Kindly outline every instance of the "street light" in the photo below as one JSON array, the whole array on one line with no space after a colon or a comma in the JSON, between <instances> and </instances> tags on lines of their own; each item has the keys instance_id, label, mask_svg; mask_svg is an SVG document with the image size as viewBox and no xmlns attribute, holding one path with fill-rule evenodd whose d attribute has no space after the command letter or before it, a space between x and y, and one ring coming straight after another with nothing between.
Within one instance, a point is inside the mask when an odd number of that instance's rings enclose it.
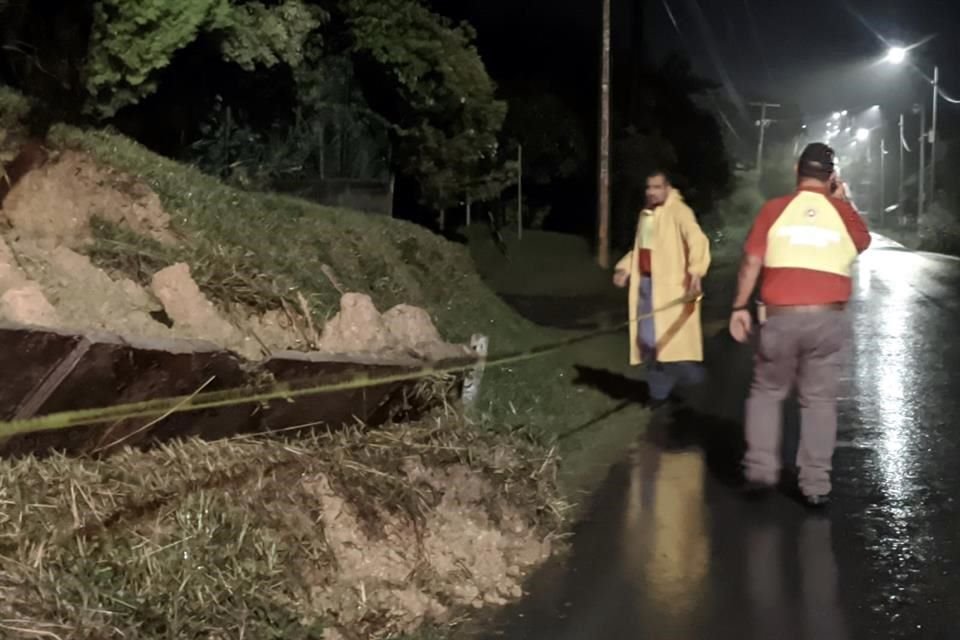
<instances>
[{"instance_id":1,"label":"street light","mask_svg":"<svg viewBox=\"0 0 960 640\"><path fill-rule=\"evenodd\" d=\"M856 133L856 140L862 142L867 142L870 136L870 131L865 128L859 128Z\"/></svg>"},{"instance_id":2,"label":"street light","mask_svg":"<svg viewBox=\"0 0 960 640\"><path fill-rule=\"evenodd\" d=\"M938 114L938 104L940 95L939 80L939 67L935 65L932 79L914 65L912 65L925 80L932 85L933 91L932 118L931 129L928 134L924 121L921 130L920 146L921 150L921 161L926 142L929 141L931 146L930 169L931 176L930 181L930 197L935 199L936 177L936 154ZM897 46L889 49L885 61L895 65L902 65L907 59L910 52L907 48ZM923 188L925 181L925 174L922 167L919 179L921 190L921 201L923 194ZM922 211L922 204L919 209ZM921 109L920 114L924 113Z\"/></svg>"},{"instance_id":3,"label":"street light","mask_svg":"<svg viewBox=\"0 0 960 640\"><path fill-rule=\"evenodd\" d=\"M926 133L926 110L921 104L915 104L913 108L913 112L919 114L921 122L921 136L919 142L919 153L920 169L918 179L918 224L923 216L926 198L925 189L926 184L925 173L926 166L925 153L926 147L924 138Z\"/></svg>"},{"instance_id":4,"label":"street light","mask_svg":"<svg viewBox=\"0 0 960 640\"><path fill-rule=\"evenodd\" d=\"M907 56L907 48L896 46L889 49L887 54L886 61L892 64L897 65L903 64L906 60Z\"/></svg>"}]
</instances>

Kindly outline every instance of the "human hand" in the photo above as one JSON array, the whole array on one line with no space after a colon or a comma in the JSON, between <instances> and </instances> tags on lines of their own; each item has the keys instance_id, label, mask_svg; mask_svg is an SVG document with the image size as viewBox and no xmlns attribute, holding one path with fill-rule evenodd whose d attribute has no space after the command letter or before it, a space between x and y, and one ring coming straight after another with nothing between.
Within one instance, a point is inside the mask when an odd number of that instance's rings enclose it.
<instances>
[{"instance_id":1,"label":"human hand","mask_svg":"<svg viewBox=\"0 0 960 640\"><path fill-rule=\"evenodd\" d=\"M701 276L697 275L690 275L688 280L687 291L688 295L692 296L696 296L702 294L702 280Z\"/></svg>"},{"instance_id":2,"label":"human hand","mask_svg":"<svg viewBox=\"0 0 960 640\"><path fill-rule=\"evenodd\" d=\"M845 182L841 180L837 180L836 185L836 189L832 195L836 198L844 201L849 202L849 191L847 186Z\"/></svg>"},{"instance_id":3,"label":"human hand","mask_svg":"<svg viewBox=\"0 0 960 640\"><path fill-rule=\"evenodd\" d=\"M746 343L752 331L752 318L748 310L739 310L733 312L730 318L729 325L729 330L732 337L739 343Z\"/></svg>"},{"instance_id":4,"label":"human hand","mask_svg":"<svg viewBox=\"0 0 960 640\"><path fill-rule=\"evenodd\" d=\"M627 271L622 270L618 270L614 272L613 278L613 282L616 287L621 288L626 287L629 281L630 275Z\"/></svg>"}]
</instances>

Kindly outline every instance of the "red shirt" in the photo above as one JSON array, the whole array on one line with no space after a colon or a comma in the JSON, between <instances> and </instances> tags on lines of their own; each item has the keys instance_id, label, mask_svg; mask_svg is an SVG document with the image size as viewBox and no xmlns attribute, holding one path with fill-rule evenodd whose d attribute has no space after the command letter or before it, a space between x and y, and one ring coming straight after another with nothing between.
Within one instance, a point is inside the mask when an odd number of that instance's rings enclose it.
<instances>
[{"instance_id":1,"label":"red shirt","mask_svg":"<svg viewBox=\"0 0 960 640\"><path fill-rule=\"evenodd\" d=\"M652 257L650 249L640 249L638 259L638 267L641 274L647 276L652 275Z\"/></svg>"},{"instance_id":2,"label":"red shirt","mask_svg":"<svg viewBox=\"0 0 960 640\"><path fill-rule=\"evenodd\" d=\"M828 304L848 301L852 292L851 278L835 274L799 268L764 268L762 275L761 298L765 304L788 306ZM763 259L766 253L768 235L773 225L791 202L796 194L768 201L761 210L750 232L745 245L745 251L748 255ZM869 231L861 216L850 203L831 197L830 201L839 213L858 252L862 253L869 247L871 240ZM801 189L827 194L826 190L805 187Z\"/></svg>"}]
</instances>

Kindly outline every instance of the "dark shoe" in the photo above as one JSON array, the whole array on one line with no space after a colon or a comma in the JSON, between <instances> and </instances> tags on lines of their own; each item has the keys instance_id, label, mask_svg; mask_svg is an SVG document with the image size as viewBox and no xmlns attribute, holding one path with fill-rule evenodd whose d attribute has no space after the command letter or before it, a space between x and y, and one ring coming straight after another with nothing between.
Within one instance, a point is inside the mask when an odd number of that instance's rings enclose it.
<instances>
[{"instance_id":1,"label":"dark shoe","mask_svg":"<svg viewBox=\"0 0 960 640\"><path fill-rule=\"evenodd\" d=\"M648 409L654 412L671 410L670 411L682 408L685 404L683 400L675 394L672 393L665 398L651 398L648 400L646 405Z\"/></svg>"},{"instance_id":2,"label":"dark shoe","mask_svg":"<svg viewBox=\"0 0 960 640\"><path fill-rule=\"evenodd\" d=\"M762 499L767 497L774 492L775 486L774 485L753 481L746 481L741 488L741 492L746 498L754 500L758 499Z\"/></svg>"},{"instance_id":3,"label":"dark shoe","mask_svg":"<svg viewBox=\"0 0 960 640\"><path fill-rule=\"evenodd\" d=\"M818 496L803 496L803 501L806 506L813 509L821 509L827 506L830 501L830 495L820 495Z\"/></svg>"},{"instance_id":4,"label":"dark shoe","mask_svg":"<svg viewBox=\"0 0 960 640\"><path fill-rule=\"evenodd\" d=\"M667 407L671 405L671 400L668 396L668 398L659 399L655 399L651 398L647 405L648 409L654 412L660 411Z\"/></svg>"}]
</instances>

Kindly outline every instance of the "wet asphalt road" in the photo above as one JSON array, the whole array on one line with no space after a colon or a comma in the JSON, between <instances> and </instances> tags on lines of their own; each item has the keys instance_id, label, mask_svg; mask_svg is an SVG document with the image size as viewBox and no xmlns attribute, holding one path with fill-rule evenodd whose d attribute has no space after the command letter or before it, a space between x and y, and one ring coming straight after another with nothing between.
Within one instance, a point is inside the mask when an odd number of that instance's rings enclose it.
<instances>
[{"instance_id":1,"label":"wet asphalt road","mask_svg":"<svg viewBox=\"0 0 960 640\"><path fill-rule=\"evenodd\" d=\"M786 639L960 638L960 418L960 281L960 260L904 251L879 238L858 263L852 306L855 338L840 405L840 442L835 459L833 504L822 515L811 514L786 494L758 503L745 501L733 487L742 440L742 407L749 379L750 353L722 334L708 341L709 385L669 429L670 437L649 437L637 443L589 502L583 522L576 529L570 557L544 568L529 581L530 597L504 611L490 638L578 640L599 639ZM786 457L797 425L794 418L786 430Z\"/></svg>"}]
</instances>

